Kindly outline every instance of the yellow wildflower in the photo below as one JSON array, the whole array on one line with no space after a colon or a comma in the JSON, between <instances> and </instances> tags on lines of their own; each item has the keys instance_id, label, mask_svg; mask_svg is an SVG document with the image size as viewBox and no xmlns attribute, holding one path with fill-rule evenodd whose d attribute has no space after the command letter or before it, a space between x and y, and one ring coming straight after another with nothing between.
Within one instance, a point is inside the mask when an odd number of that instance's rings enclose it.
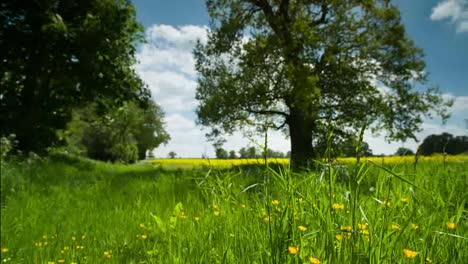
<instances>
[{"instance_id":1,"label":"yellow wildflower","mask_svg":"<svg viewBox=\"0 0 468 264\"><path fill-rule=\"evenodd\" d=\"M63 259L61 259L56 262L60 263L65 263L65 260Z\"/></svg>"},{"instance_id":2,"label":"yellow wildflower","mask_svg":"<svg viewBox=\"0 0 468 264\"><path fill-rule=\"evenodd\" d=\"M108 258L112 258L112 251L110 250L108 251L104 251L104 256Z\"/></svg>"},{"instance_id":3,"label":"yellow wildflower","mask_svg":"<svg viewBox=\"0 0 468 264\"><path fill-rule=\"evenodd\" d=\"M403 252L405 256L405 257L410 258L411 258L411 259L416 257L418 254L418 252L413 251L409 249L404 249Z\"/></svg>"},{"instance_id":4,"label":"yellow wildflower","mask_svg":"<svg viewBox=\"0 0 468 264\"><path fill-rule=\"evenodd\" d=\"M390 207L391 206L391 202L390 202L386 200L385 199L382 203L383 206L386 207Z\"/></svg>"},{"instance_id":5,"label":"yellow wildflower","mask_svg":"<svg viewBox=\"0 0 468 264\"><path fill-rule=\"evenodd\" d=\"M456 229L457 224L453 222L448 222L447 224L447 228L450 229Z\"/></svg>"},{"instance_id":6,"label":"yellow wildflower","mask_svg":"<svg viewBox=\"0 0 468 264\"><path fill-rule=\"evenodd\" d=\"M215 211L214 214L215 216L219 216L220 214L220 212L219 211Z\"/></svg>"},{"instance_id":7,"label":"yellow wildflower","mask_svg":"<svg viewBox=\"0 0 468 264\"><path fill-rule=\"evenodd\" d=\"M409 202L409 198L405 197L403 197L403 199L402 197L400 201L403 203L408 204Z\"/></svg>"},{"instance_id":8,"label":"yellow wildflower","mask_svg":"<svg viewBox=\"0 0 468 264\"><path fill-rule=\"evenodd\" d=\"M144 240L148 238L149 237L145 234L144 234L140 236L142 237L141 238Z\"/></svg>"},{"instance_id":9,"label":"yellow wildflower","mask_svg":"<svg viewBox=\"0 0 468 264\"><path fill-rule=\"evenodd\" d=\"M400 226L396 224L392 224L391 227L391 229L395 230L399 230L400 228Z\"/></svg>"},{"instance_id":10,"label":"yellow wildflower","mask_svg":"<svg viewBox=\"0 0 468 264\"><path fill-rule=\"evenodd\" d=\"M298 226L298 229L302 232L303 232L307 231L307 227L303 226Z\"/></svg>"},{"instance_id":11,"label":"yellow wildflower","mask_svg":"<svg viewBox=\"0 0 468 264\"><path fill-rule=\"evenodd\" d=\"M308 259L311 264L320 264L321 263L319 259L318 258L310 257Z\"/></svg>"},{"instance_id":12,"label":"yellow wildflower","mask_svg":"<svg viewBox=\"0 0 468 264\"><path fill-rule=\"evenodd\" d=\"M140 229L145 229L146 228L144 224L142 223L140 223L139 226Z\"/></svg>"},{"instance_id":13,"label":"yellow wildflower","mask_svg":"<svg viewBox=\"0 0 468 264\"><path fill-rule=\"evenodd\" d=\"M6 253L10 250L8 248L4 247L2 247L1 250L2 253Z\"/></svg>"},{"instance_id":14,"label":"yellow wildflower","mask_svg":"<svg viewBox=\"0 0 468 264\"><path fill-rule=\"evenodd\" d=\"M269 222L273 221L273 217L271 216L269 217L267 216L263 218L264 223L265 222Z\"/></svg>"},{"instance_id":15,"label":"yellow wildflower","mask_svg":"<svg viewBox=\"0 0 468 264\"><path fill-rule=\"evenodd\" d=\"M200 217L196 216L194 218L195 221L199 221L200 219Z\"/></svg>"},{"instance_id":16,"label":"yellow wildflower","mask_svg":"<svg viewBox=\"0 0 468 264\"><path fill-rule=\"evenodd\" d=\"M344 210L345 207L344 204L333 203L332 206L333 209L337 210L341 209L339 210Z\"/></svg>"},{"instance_id":17,"label":"yellow wildflower","mask_svg":"<svg viewBox=\"0 0 468 264\"><path fill-rule=\"evenodd\" d=\"M351 232L352 228L351 226L341 226L340 230L342 231Z\"/></svg>"},{"instance_id":18,"label":"yellow wildflower","mask_svg":"<svg viewBox=\"0 0 468 264\"><path fill-rule=\"evenodd\" d=\"M343 236L339 234L338 234L334 237L338 240L341 241L343 238Z\"/></svg>"},{"instance_id":19,"label":"yellow wildflower","mask_svg":"<svg viewBox=\"0 0 468 264\"><path fill-rule=\"evenodd\" d=\"M358 224L358 228L362 230L367 229L368 225L367 223L362 223L364 224Z\"/></svg>"},{"instance_id":20,"label":"yellow wildflower","mask_svg":"<svg viewBox=\"0 0 468 264\"><path fill-rule=\"evenodd\" d=\"M412 223L411 222L410 227L413 229L418 229L419 227L419 225Z\"/></svg>"},{"instance_id":21,"label":"yellow wildflower","mask_svg":"<svg viewBox=\"0 0 468 264\"><path fill-rule=\"evenodd\" d=\"M213 211L214 210L218 210L219 208L219 206L215 204L213 205L212 206Z\"/></svg>"},{"instance_id":22,"label":"yellow wildflower","mask_svg":"<svg viewBox=\"0 0 468 264\"><path fill-rule=\"evenodd\" d=\"M67 250L69 250L69 248L70 247L66 246L62 249L66 251Z\"/></svg>"},{"instance_id":23,"label":"yellow wildflower","mask_svg":"<svg viewBox=\"0 0 468 264\"><path fill-rule=\"evenodd\" d=\"M77 239L75 238L77 237L73 236L71 238L73 241Z\"/></svg>"},{"instance_id":24,"label":"yellow wildflower","mask_svg":"<svg viewBox=\"0 0 468 264\"><path fill-rule=\"evenodd\" d=\"M242 208L246 208L246 205L245 204L241 204L240 207Z\"/></svg>"},{"instance_id":25,"label":"yellow wildflower","mask_svg":"<svg viewBox=\"0 0 468 264\"><path fill-rule=\"evenodd\" d=\"M49 264L55 264L55 262L51 261L46 262Z\"/></svg>"},{"instance_id":26,"label":"yellow wildflower","mask_svg":"<svg viewBox=\"0 0 468 264\"><path fill-rule=\"evenodd\" d=\"M299 247L289 246L288 248L288 252L293 255L296 255L298 253L299 249Z\"/></svg>"},{"instance_id":27,"label":"yellow wildflower","mask_svg":"<svg viewBox=\"0 0 468 264\"><path fill-rule=\"evenodd\" d=\"M280 203L280 201L278 200L272 200L272 204L275 205L279 205Z\"/></svg>"},{"instance_id":28,"label":"yellow wildflower","mask_svg":"<svg viewBox=\"0 0 468 264\"><path fill-rule=\"evenodd\" d=\"M305 201L305 199L301 197L296 200L300 203L306 202Z\"/></svg>"}]
</instances>

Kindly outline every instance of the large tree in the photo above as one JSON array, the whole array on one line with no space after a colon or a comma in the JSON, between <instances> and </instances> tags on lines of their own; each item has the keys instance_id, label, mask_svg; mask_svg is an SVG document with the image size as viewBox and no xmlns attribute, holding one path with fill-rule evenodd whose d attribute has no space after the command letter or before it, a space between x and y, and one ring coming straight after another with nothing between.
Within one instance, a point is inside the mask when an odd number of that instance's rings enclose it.
<instances>
[{"instance_id":1,"label":"large tree","mask_svg":"<svg viewBox=\"0 0 468 264\"><path fill-rule=\"evenodd\" d=\"M19 144L19 149L25 151L39 151L58 142L56 131L63 128L71 118L72 109L101 98L107 98L109 102L118 104L131 99L145 101L149 94L143 83L132 68L137 43L142 39L142 28L136 21L135 10L130 0L47 0L27 1L7 0L0 3L0 113L0 134L16 134Z\"/></svg>"},{"instance_id":2,"label":"large tree","mask_svg":"<svg viewBox=\"0 0 468 264\"><path fill-rule=\"evenodd\" d=\"M425 84L426 77L423 53L407 36L398 9L387 0L322 0L206 0L207 7L211 20L207 43L198 43L194 53L199 76L196 98L201 102L197 110L200 124L213 127L213 136L223 132L229 133L245 125L273 123L276 129L286 128L291 142L291 160L294 167L306 165L317 154L313 144L314 135L329 126L350 133L366 128L387 130L389 139L400 139L413 138L424 118L432 110L443 117L447 116L446 105L435 88L426 89L421 85L415 89L415 84Z\"/></svg>"}]
</instances>

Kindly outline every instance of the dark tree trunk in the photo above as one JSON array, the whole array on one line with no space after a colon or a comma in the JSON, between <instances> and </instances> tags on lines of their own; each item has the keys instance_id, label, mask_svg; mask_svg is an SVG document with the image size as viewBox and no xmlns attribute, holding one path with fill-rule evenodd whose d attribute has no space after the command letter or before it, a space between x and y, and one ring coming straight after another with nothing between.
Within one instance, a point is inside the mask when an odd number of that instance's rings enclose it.
<instances>
[{"instance_id":1,"label":"dark tree trunk","mask_svg":"<svg viewBox=\"0 0 468 264\"><path fill-rule=\"evenodd\" d=\"M288 121L290 135L291 149L291 168L296 171L304 169L308 167L312 164L316 154L312 144L312 134L315 128L315 124L314 119L306 115L302 110L298 109L290 109L290 115Z\"/></svg>"}]
</instances>

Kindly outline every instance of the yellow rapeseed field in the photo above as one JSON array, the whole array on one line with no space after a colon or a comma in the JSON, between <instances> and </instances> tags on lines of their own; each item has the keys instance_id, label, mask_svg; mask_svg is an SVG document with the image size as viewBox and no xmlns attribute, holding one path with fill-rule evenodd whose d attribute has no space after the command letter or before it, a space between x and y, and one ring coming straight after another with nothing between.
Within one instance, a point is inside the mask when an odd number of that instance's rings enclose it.
<instances>
[{"instance_id":1,"label":"yellow rapeseed field","mask_svg":"<svg viewBox=\"0 0 468 264\"><path fill-rule=\"evenodd\" d=\"M246 165L264 164L264 160L262 158L254 159L213 159L191 158L179 158L175 159L158 159L150 160L149 162L156 166L160 166L164 168L182 168L205 167L228 168L235 166ZM362 157L361 162L370 161L380 164L397 164L414 163L416 160L416 156L388 156L384 157ZM445 162L468 162L468 155L433 155L431 156L418 156L417 158L417 162ZM269 158L267 162L272 163L287 165L289 164L289 158ZM352 157L345 158L339 158L333 162L344 163L352 163L356 162L356 158Z\"/></svg>"}]
</instances>

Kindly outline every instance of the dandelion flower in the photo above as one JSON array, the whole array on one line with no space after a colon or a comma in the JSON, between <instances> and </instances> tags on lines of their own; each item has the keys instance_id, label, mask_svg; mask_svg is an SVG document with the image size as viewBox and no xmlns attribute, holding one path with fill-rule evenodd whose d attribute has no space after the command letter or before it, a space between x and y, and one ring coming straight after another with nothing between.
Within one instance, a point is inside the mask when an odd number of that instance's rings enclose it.
<instances>
[{"instance_id":1,"label":"dandelion flower","mask_svg":"<svg viewBox=\"0 0 468 264\"><path fill-rule=\"evenodd\" d=\"M293 255L296 255L298 253L299 249L299 247L289 246L288 248L288 252Z\"/></svg>"},{"instance_id":2,"label":"dandelion flower","mask_svg":"<svg viewBox=\"0 0 468 264\"><path fill-rule=\"evenodd\" d=\"M144 234L140 236L142 237L141 238L144 240L148 238L149 237L145 234Z\"/></svg>"},{"instance_id":3,"label":"dandelion flower","mask_svg":"<svg viewBox=\"0 0 468 264\"><path fill-rule=\"evenodd\" d=\"M71 238L73 241L76 240L76 237L72 236Z\"/></svg>"},{"instance_id":4,"label":"dandelion flower","mask_svg":"<svg viewBox=\"0 0 468 264\"><path fill-rule=\"evenodd\" d=\"M65 263L65 260L63 259L61 259L56 262L60 263Z\"/></svg>"},{"instance_id":5,"label":"dandelion flower","mask_svg":"<svg viewBox=\"0 0 468 264\"><path fill-rule=\"evenodd\" d=\"M200 219L200 217L196 216L194 218L195 221L199 221Z\"/></svg>"},{"instance_id":6,"label":"dandelion flower","mask_svg":"<svg viewBox=\"0 0 468 264\"><path fill-rule=\"evenodd\" d=\"M303 226L298 226L298 229L302 232L303 232L307 231L307 227Z\"/></svg>"},{"instance_id":7,"label":"dandelion flower","mask_svg":"<svg viewBox=\"0 0 468 264\"><path fill-rule=\"evenodd\" d=\"M139 226L140 229L145 229L146 228L144 224L142 223L140 223Z\"/></svg>"},{"instance_id":8,"label":"dandelion flower","mask_svg":"<svg viewBox=\"0 0 468 264\"><path fill-rule=\"evenodd\" d=\"M310 257L308 259L311 264L320 264L321 263L319 259L318 258Z\"/></svg>"},{"instance_id":9,"label":"dandelion flower","mask_svg":"<svg viewBox=\"0 0 468 264\"><path fill-rule=\"evenodd\" d=\"M275 205L279 205L280 203L280 201L278 200L272 200L272 204Z\"/></svg>"},{"instance_id":10,"label":"dandelion flower","mask_svg":"<svg viewBox=\"0 0 468 264\"><path fill-rule=\"evenodd\" d=\"M219 211L215 211L213 214L215 215L213 216L219 216L220 214L220 212Z\"/></svg>"},{"instance_id":11,"label":"dandelion flower","mask_svg":"<svg viewBox=\"0 0 468 264\"><path fill-rule=\"evenodd\" d=\"M112 251L104 251L104 256L108 258L111 258L112 256Z\"/></svg>"},{"instance_id":12,"label":"dandelion flower","mask_svg":"<svg viewBox=\"0 0 468 264\"><path fill-rule=\"evenodd\" d=\"M341 241L343 238L343 236L339 234L338 234L334 237L338 240Z\"/></svg>"},{"instance_id":13,"label":"dandelion flower","mask_svg":"<svg viewBox=\"0 0 468 264\"><path fill-rule=\"evenodd\" d=\"M390 202L386 200L385 199L382 203L383 206L386 207L390 207L391 206L391 202Z\"/></svg>"},{"instance_id":14,"label":"dandelion flower","mask_svg":"<svg viewBox=\"0 0 468 264\"><path fill-rule=\"evenodd\" d=\"M263 221L268 223L269 222L273 221L273 219L270 215L270 217L267 216L263 218Z\"/></svg>"},{"instance_id":15,"label":"dandelion flower","mask_svg":"<svg viewBox=\"0 0 468 264\"><path fill-rule=\"evenodd\" d=\"M6 253L10 250L8 248L4 247L2 247L1 250L2 253Z\"/></svg>"},{"instance_id":16,"label":"dandelion flower","mask_svg":"<svg viewBox=\"0 0 468 264\"><path fill-rule=\"evenodd\" d=\"M305 199L301 197L297 199L298 203L304 203L305 201Z\"/></svg>"},{"instance_id":17,"label":"dandelion flower","mask_svg":"<svg viewBox=\"0 0 468 264\"><path fill-rule=\"evenodd\" d=\"M410 227L415 230L419 228L419 225L412 223L411 222Z\"/></svg>"},{"instance_id":18,"label":"dandelion flower","mask_svg":"<svg viewBox=\"0 0 468 264\"><path fill-rule=\"evenodd\" d=\"M447 224L447 228L450 229L456 229L457 224L453 222L448 222Z\"/></svg>"},{"instance_id":19,"label":"dandelion flower","mask_svg":"<svg viewBox=\"0 0 468 264\"><path fill-rule=\"evenodd\" d=\"M391 227L391 229L395 230L399 230L400 228L400 226L396 224L392 224Z\"/></svg>"},{"instance_id":20,"label":"dandelion flower","mask_svg":"<svg viewBox=\"0 0 468 264\"><path fill-rule=\"evenodd\" d=\"M401 202L405 204L408 204L409 202L409 198L405 197L404 197L400 199Z\"/></svg>"},{"instance_id":21,"label":"dandelion flower","mask_svg":"<svg viewBox=\"0 0 468 264\"><path fill-rule=\"evenodd\" d=\"M366 223L362 224L358 224L358 228L362 230L367 229L368 228L368 224Z\"/></svg>"},{"instance_id":22,"label":"dandelion flower","mask_svg":"<svg viewBox=\"0 0 468 264\"><path fill-rule=\"evenodd\" d=\"M55 264L55 262L51 261L46 262L49 264Z\"/></svg>"},{"instance_id":23,"label":"dandelion flower","mask_svg":"<svg viewBox=\"0 0 468 264\"><path fill-rule=\"evenodd\" d=\"M344 210L345 207L344 204L333 203L332 206L333 209L338 210Z\"/></svg>"},{"instance_id":24,"label":"dandelion flower","mask_svg":"<svg viewBox=\"0 0 468 264\"><path fill-rule=\"evenodd\" d=\"M411 258L411 259L416 257L418 254L418 252L410 250L411 249L404 249L403 252L405 256L405 257L410 258Z\"/></svg>"},{"instance_id":25,"label":"dandelion flower","mask_svg":"<svg viewBox=\"0 0 468 264\"><path fill-rule=\"evenodd\" d=\"M351 232L352 228L352 227L348 225L349 226L341 226L340 230L342 231Z\"/></svg>"}]
</instances>

